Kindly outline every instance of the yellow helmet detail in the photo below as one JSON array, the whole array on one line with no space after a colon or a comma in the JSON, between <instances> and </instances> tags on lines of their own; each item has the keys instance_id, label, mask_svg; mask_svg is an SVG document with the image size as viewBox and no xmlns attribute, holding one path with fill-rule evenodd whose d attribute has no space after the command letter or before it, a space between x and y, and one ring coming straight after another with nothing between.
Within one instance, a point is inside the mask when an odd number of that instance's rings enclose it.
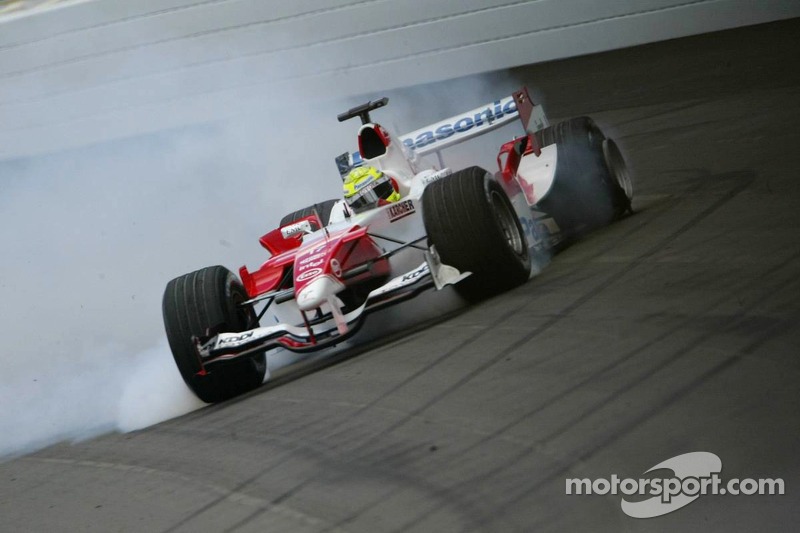
<instances>
[{"instance_id":1,"label":"yellow helmet detail","mask_svg":"<svg viewBox=\"0 0 800 533\"><path fill-rule=\"evenodd\" d=\"M363 166L352 170L346 178L344 182L344 197L348 199L375 181L384 176L380 170L370 166Z\"/></svg>"},{"instance_id":2,"label":"yellow helmet detail","mask_svg":"<svg viewBox=\"0 0 800 533\"><path fill-rule=\"evenodd\" d=\"M370 166L364 166L353 169L345 179L343 186L344 197L351 209L356 212L360 212L393 202L397 201L402 197L395 189L391 179L377 168Z\"/></svg>"}]
</instances>

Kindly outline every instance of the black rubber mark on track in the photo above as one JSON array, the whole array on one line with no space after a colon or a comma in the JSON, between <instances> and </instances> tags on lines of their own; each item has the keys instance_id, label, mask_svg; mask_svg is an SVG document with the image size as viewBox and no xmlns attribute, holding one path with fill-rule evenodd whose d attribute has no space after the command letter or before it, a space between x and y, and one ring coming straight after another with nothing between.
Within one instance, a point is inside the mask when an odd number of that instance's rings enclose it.
<instances>
[{"instance_id":1,"label":"black rubber mark on track","mask_svg":"<svg viewBox=\"0 0 800 533\"><path fill-rule=\"evenodd\" d=\"M474 334L449 349L444 353L409 376L396 384L389 389L360 408L349 417L350 420L362 414L399 390L403 388L421 376L426 374L432 369L444 362L467 346L477 341L478 339L516 314L528 304L523 304L512 309L505 313L486 328L483 328ZM324 437L325 441L347 431L348 427L340 427L338 430Z\"/></svg>"},{"instance_id":2,"label":"black rubber mark on track","mask_svg":"<svg viewBox=\"0 0 800 533\"><path fill-rule=\"evenodd\" d=\"M658 406L636 417L619 431L615 432L568 465L562 466L519 496L505 503L501 509L493 509L493 517L500 516L503 509L514 505L572 469L574 465L584 461L639 425L649 420L656 414L674 403L688 392L704 384L712 377L729 368L757 347L788 327L785 322L780 322L767 329L754 341L738 353L723 361L688 384L672 393ZM709 332L697 336L688 347L682 347L661 363L638 376L609 396L603 404L593 407L547 437L524 448L501 467L497 466L489 472L472 477L453 486L441 488L442 492L464 492L466 486L478 483L516 466L518 462L603 407L690 353L693 347L715 336L718 332ZM460 451L461 456L496 438L505 431L596 379L604 373L627 361L666 335L662 335L632 350L623 357L561 393L500 429L491 436L483 439ZM756 308L775 293L786 289L791 283L780 282L777 286L739 313L737 321L730 323L724 331L731 331L741 326L749 309ZM766 272L765 276L772 276L779 270L798 259L800 255L795 255ZM405 531L439 510L433 509L427 513L414 519L397 531ZM711 309L731 298L727 295L707 307ZM691 317L667 333L673 332L693 321ZM437 466L447 466L447 462Z\"/></svg>"},{"instance_id":3,"label":"black rubber mark on track","mask_svg":"<svg viewBox=\"0 0 800 533\"><path fill-rule=\"evenodd\" d=\"M695 99L687 102L676 105L668 109L650 113L644 113L634 118L618 121L613 124L617 127L627 124L635 123L652 119L657 117L666 116L716 102L712 99ZM654 105L650 104L647 107Z\"/></svg>"},{"instance_id":4,"label":"black rubber mark on track","mask_svg":"<svg viewBox=\"0 0 800 533\"><path fill-rule=\"evenodd\" d=\"M175 531L195 519L200 515L211 510L220 503L224 501L234 494L244 489L250 484L258 479L274 467L274 465L260 471L237 485L230 491L219 496L204 506L199 510L192 513L166 529L162 530L163 533L169 533Z\"/></svg>"},{"instance_id":5,"label":"black rubber mark on track","mask_svg":"<svg viewBox=\"0 0 800 533\"><path fill-rule=\"evenodd\" d=\"M617 281L668 244L672 242L734 198L749 186L755 177L750 173L737 173L717 177L717 179L735 179L741 182L705 209L690 219L677 229L623 268L605 279L592 290L580 297L561 312L508 347L500 351L474 370L430 400L387 428L373 435L357 449L361 449L418 416L450 394L457 390L500 360L545 331L593 298L613 283ZM340 525L356 519L358 514L337 523ZM538 360L537 365L549 360L554 356ZM452 355L449 350L440 360ZM391 391L395 391L400 387L394 387ZM387 397L386 393L378 399ZM482 331L476 338L486 332ZM303 484L311 482L307 479ZM460 343L461 348L466 344ZM374 405L378 400L369 404ZM358 513L365 512L368 508ZM409 383L410 379L403 383Z\"/></svg>"},{"instance_id":6,"label":"black rubber mark on track","mask_svg":"<svg viewBox=\"0 0 800 533\"><path fill-rule=\"evenodd\" d=\"M575 464L587 461L593 456L637 427L651 419L660 412L674 404L688 393L704 385L714 378L735 365L761 345L771 339L776 334L786 329L786 323L780 322L763 331L753 342L708 370L684 386L677 389L656 407L643 413L631 420L622 427L586 451L572 462L561 467L516 497L508 500L500 507L495 510L499 514L538 491L548 484L569 472ZM490 520L484 520L481 524L488 522Z\"/></svg>"},{"instance_id":7,"label":"black rubber mark on track","mask_svg":"<svg viewBox=\"0 0 800 533\"><path fill-rule=\"evenodd\" d=\"M474 370L421 406L415 409L407 416L375 436L379 437L394 430L425 411L470 381L501 360L549 329L563 318L582 306L637 267L645 260L654 255L664 247L675 240L742 192L752 182L753 176L748 174L748 179L743 183L737 186L708 207L693 217L664 239L618 271L604 279L591 290L566 307L559 315L553 317L509 346L495 354ZM538 359L537 364L545 362L556 356L556 354L549 357Z\"/></svg>"},{"instance_id":8,"label":"black rubber mark on track","mask_svg":"<svg viewBox=\"0 0 800 533\"><path fill-rule=\"evenodd\" d=\"M732 178L738 179L745 178L742 182L658 243L646 251L625 267L603 280L593 289L576 300L568 306L558 315L553 317L508 347L495 354L478 367L449 387L387 428L372 435L350 453L361 450L415 418L463 386L511 353L553 326L566 316L592 299L609 286L622 278L648 258L655 254L666 245L672 242L731 200L748 187L754 178L752 174L737 173L725 176L718 176L717 179ZM480 331L444 354L428 365L357 411L355 416L365 411L423 374L429 369L439 364L458 352L469 343L473 342L528 304L523 305L505 314L488 328ZM285 501L316 480L320 474L315 474L292 487L272 501L275 504ZM240 490L260 477L274 467L273 466L242 483L236 490ZM207 510L224 500L226 496L205 507L201 512ZM179 525L194 519L194 514L183 520ZM551 358L538 361L539 364Z\"/></svg>"},{"instance_id":9,"label":"black rubber mark on track","mask_svg":"<svg viewBox=\"0 0 800 533\"><path fill-rule=\"evenodd\" d=\"M492 331L512 316L528 305L526 303L513 309L491 323L488 327L465 340L449 350L436 359L376 398L350 416L350 421L412 382L419 377L426 374L429 370L440 364L459 352L466 346L476 341L485 334ZM625 242L632 236L645 228L652 219L641 223L628 230L617 238L616 242ZM695 194L711 183L710 176L707 176L681 194L681 196ZM582 265L575 265L568 271L546 281L550 283L567 276L582 268ZM347 430L342 427L340 430L326 436L325 439L333 438ZM588 258L588 261L604 254L606 250L601 250ZM566 313L562 313L550 319L554 322L564 317ZM676 207L674 205L665 207L658 215L659 217L669 211L668 207ZM749 185L750 179L743 186ZM553 326L549 322L546 327Z\"/></svg>"}]
</instances>

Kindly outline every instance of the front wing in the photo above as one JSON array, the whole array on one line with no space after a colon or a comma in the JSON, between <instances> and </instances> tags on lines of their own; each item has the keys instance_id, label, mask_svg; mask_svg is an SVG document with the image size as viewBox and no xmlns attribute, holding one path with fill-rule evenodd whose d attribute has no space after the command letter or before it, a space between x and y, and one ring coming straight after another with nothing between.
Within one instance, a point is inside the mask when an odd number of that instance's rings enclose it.
<instances>
[{"instance_id":1,"label":"front wing","mask_svg":"<svg viewBox=\"0 0 800 533\"><path fill-rule=\"evenodd\" d=\"M194 337L194 341L201 368L200 374L205 374L209 366L227 362L278 347L294 352L304 353L320 350L340 343L354 335L360 328L368 314L414 297L421 292L435 286L437 290L466 278L470 273L461 273L452 267L440 263L434 250L425 254L427 261L414 269L389 281L384 285L370 292L364 303L343 317L347 325L346 331L342 334L329 316L324 322L314 324L307 322L305 326L295 326L284 324L260 327L243 332L221 333L211 337Z\"/></svg>"}]
</instances>

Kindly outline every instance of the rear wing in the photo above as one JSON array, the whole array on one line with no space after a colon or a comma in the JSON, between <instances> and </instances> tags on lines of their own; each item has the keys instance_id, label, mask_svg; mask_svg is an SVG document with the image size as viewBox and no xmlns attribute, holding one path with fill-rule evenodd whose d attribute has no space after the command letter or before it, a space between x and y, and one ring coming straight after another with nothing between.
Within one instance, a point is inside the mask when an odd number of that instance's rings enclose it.
<instances>
[{"instance_id":1,"label":"rear wing","mask_svg":"<svg viewBox=\"0 0 800 533\"><path fill-rule=\"evenodd\" d=\"M548 121L541 105L534 105L528 96L527 89L524 88L510 96L446 119L404 135L399 138L407 148L419 156L431 154L492 131L519 118L523 121L523 126L528 133L533 133L549 126Z\"/></svg>"},{"instance_id":2,"label":"rear wing","mask_svg":"<svg viewBox=\"0 0 800 533\"><path fill-rule=\"evenodd\" d=\"M533 104L526 87L505 98L501 99L400 136L400 140L412 156L419 157L436 153L442 163L441 151L445 149L473 138L487 133L519 119L527 134L532 134L549 126L549 122L542 106ZM364 163L358 151L349 154L345 153L337 158L337 165L342 176L346 176L348 171Z\"/></svg>"}]
</instances>

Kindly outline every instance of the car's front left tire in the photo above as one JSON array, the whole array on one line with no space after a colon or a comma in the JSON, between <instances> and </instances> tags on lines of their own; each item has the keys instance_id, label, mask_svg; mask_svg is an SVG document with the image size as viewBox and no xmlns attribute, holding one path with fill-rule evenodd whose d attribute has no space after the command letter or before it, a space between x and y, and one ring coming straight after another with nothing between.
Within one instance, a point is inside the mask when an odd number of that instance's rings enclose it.
<instances>
[{"instance_id":1,"label":"car's front left tire","mask_svg":"<svg viewBox=\"0 0 800 533\"><path fill-rule=\"evenodd\" d=\"M200 373L201 367L192 337L205 335L209 329L217 333L245 331L259 326L252 307L243 307L238 304L247 300L247 294L239 280L227 268L220 266L212 266L175 278L168 283L164 293L162 307L164 322L168 340L174 359L183 379L192 391L204 402L213 403L225 400L253 389L263 382L267 367L264 353L223 364L216 365L205 374Z\"/></svg>"}]
</instances>

